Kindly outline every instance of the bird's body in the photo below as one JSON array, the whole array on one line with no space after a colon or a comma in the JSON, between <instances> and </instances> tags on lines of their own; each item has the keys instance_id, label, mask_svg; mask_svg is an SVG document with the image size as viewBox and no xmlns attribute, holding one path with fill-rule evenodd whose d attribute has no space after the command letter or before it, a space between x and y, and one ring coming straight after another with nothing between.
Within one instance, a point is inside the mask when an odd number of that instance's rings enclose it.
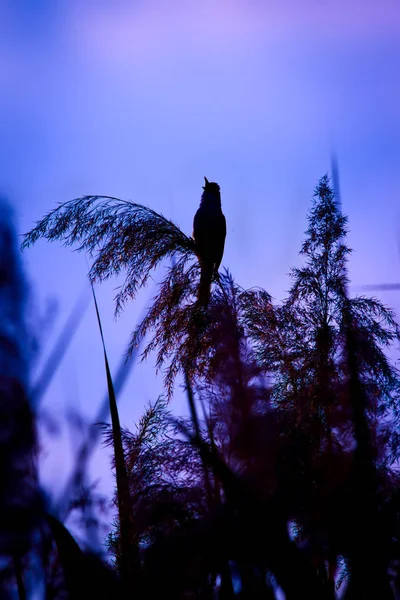
<instances>
[{"instance_id":1,"label":"bird's body","mask_svg":"<svg viewBox=\"0 0 400 600\"><path fill-rule=\"evenodd\" d=\"M201 274L198 299L202 304L207 304L209 297L213 275L217 273L223 256L226 233L226 222L224 214L222 213L220 189L217 183L209 182L205 177L205 183L201 200L200 206L195 215L193 225L193 236L196 246L196 252L201 268Z\"/></svg>"}]
</instances>

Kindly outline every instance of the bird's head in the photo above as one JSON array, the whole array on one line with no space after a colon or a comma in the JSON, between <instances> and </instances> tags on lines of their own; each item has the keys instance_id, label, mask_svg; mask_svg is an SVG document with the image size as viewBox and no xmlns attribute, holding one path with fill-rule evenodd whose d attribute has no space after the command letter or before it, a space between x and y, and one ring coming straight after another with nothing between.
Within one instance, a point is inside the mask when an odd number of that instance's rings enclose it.
<instances>
[{"instance_id":1,"label":"bird's head","mask_svg":"<svg viewBox=\"0 0 400 600\"><path fill-rule=\"evenodd\" d=\"M203 187L202 202L207 201L215 201L221 204L221 200L220 187L217 183L213 182L209 182L206 177L204 177L205 183Z\"/></svg>"}]
</instances>

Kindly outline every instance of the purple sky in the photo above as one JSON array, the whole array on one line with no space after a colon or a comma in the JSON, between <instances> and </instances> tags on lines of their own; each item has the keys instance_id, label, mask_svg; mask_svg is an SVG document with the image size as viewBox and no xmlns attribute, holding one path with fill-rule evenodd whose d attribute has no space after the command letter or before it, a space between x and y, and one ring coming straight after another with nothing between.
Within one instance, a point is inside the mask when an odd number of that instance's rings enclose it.
<instances>
[{"instance_id":1,"label":"purple sky","mask_svg":"<svg viewBox=\"0 0 400 600\"><path fill-rule=\"evenodd\" d=\"M350 262L354 284L396 281L400 278L397 242L399 236L400 142L400 12L398 0L338 0L334 2L289 0L204 0L200 2L178 0L104 1L64 0L3 0L0 5L0 188L15 205L21 234L58 203L85 194L112 195L146 204L172 218L190 235L204 175L220 184L228 228L224 265L230 268L238 282L245 287L261 285L280 299L288 287L287 270L297 263L309 201L318 178L330 169L330 153L334 149L339 159L343 206L350 219L350 245L356 250ZM93 418L106 389L103 361L94 311L90 309L45 399L44 406L61 418L67 406L76 406L89 419ZM40 308L50 296L59 301L58 331L84 286L87 267L84 256L43 241L24 254L24 262ZM148 290L115 322L113 318L113 282L97 289L111 366L116 367L149 294ZM150 363L136 369L120 401L122 424L131 427L145 404L162 390ZM68 473L69 450L67 429L59 441L45 439L43 478L57 486ZM111 487L103 465L109 461L105 450L98 452L92 474L101 475L104 489ZM400 295L381 293L383 301L400 308ZM57 336L55 330L46 347L46 355Z\"/></svg>"}]
</instances>

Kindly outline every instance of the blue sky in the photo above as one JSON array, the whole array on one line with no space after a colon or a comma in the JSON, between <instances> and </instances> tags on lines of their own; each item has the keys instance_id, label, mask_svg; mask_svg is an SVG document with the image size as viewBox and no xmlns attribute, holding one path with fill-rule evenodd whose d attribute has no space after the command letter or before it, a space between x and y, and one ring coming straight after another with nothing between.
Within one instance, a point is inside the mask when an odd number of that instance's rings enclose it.
<instances>
[{"instance_id":1,"label":"blue sky","mask_svg":"<svg viewBox=\"0 0 400 600\"><path fill-rule=\"evenodd\" d=\"M339 0L335 2L238 0L191 2L181 0L105 1L65 0L1 0L0 5L0 190L16 208L19 232L24 232L56 204L84 194L112 195L146 204L173 219L190 235L204 177L219 182L228 228L224 263L243 287L262 285L278 299L284 296L289 268L298 263L297 255L306 224L306 213L317 179L329 169L332 149L339 160L343 209L350 217L351 272L355 285L399 280L400 111L400 11L396 0ZM88 420L93 419L105 391L104 367L94 311L90 308L43 403L61 419L67 406L76 406ZM56 298L59 304L58 322L46 345L45 355L85 284L86 258L56 244L41 242L22 256L38 306L43 308L48 298ZM113 317L114 281L97 289L111 365L116 369L131 332L149 298L149 289L116 322ZM150 363L136 368L121 398L121 422L130 428L139 417L145 403L155 398L162 388ZM43 478L57 488L67 474L70 448L67 429L59 440L44 439ZM107 452L101 449L94 460L93 476L101 476L104 489L110 489ZM399 298L393 293L381 293L381 300L399 308Z\"/></svg>"}]
</instances>

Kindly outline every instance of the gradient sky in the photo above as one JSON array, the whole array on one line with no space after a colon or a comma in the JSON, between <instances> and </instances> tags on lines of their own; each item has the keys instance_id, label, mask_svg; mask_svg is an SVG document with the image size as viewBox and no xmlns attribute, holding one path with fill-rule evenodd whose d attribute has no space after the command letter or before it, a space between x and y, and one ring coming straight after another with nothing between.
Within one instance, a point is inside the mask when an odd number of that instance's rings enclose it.
<instances>
[{"instance_id":1,"label":"gradient sky","mask_svg":"<svg viewBox=\"0 0 400 600\"><path fill-rule=\"evenodd\" d=\"M0 0L0 191L14 204L21 234L58 203L85 194L112 195L146 204L175 220L186 233L191 234L193 216L199 202L204 176L221 184L223 207L229 227L223 263L245 288L260 284L280 300L288 287L288 267L296 265L312 193L319 177L329 170L332 149L338 155L343 206L350 219L351 273L355 285L399 280L400 98L400 12L398 0L275 0L185 0L92 0ZM60 420L68 407L77 407L87 419L93 419L106 389L103 360L94 311L91 306L43 403ZM22 256L38 308L42 313L49 297L59 301L57 324L46 341L45 354L49 352L62 325L85 284L87 265L84 256L43 241ZM149 298L149 289L116 322L113 317L113 296L117 280L97 289L111 365L115 370L132 330ZM136 368L120 400L121 423L131 428L146 403L162 390L150 363ZM70 445L66 426L59 441L44 437L43 478L57 489L68 472ZM101 488L110 490L107 451L100 450L93 464L93 477L101 476ZM400 296L387 292L379 295L383 301L400 309Z\"/></svg>"}]
</instances>

